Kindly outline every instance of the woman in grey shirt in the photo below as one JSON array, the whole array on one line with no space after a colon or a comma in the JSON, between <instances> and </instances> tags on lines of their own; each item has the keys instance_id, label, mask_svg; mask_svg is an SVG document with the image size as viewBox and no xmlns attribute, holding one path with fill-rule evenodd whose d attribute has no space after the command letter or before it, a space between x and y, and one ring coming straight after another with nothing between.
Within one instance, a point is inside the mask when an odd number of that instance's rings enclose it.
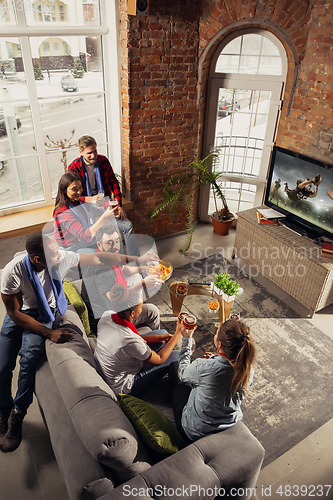
<instances>
[{"instance_id":1,"label":"woman in grey shirt","mask_svg":"<svg viewBox=\"0 0 333 500\"><path fill-rule=\"evenodd\" d=\"M196 359L192 364L190 361L193 330L186 330L182 327L182 348L180 353L178 375L180 381L173 392L173 402L175 421L180 432L192 441L200 438L209 433L222 431L236 423L243 415L240 407L248 386L252 384L253 373L252 364L254 360L256 351L254 343L250 336L249 328L242 322L235 320L228 320L222 324L214 338L216 353L205 353L204 359Z\"/></svg>"}]
</instances>

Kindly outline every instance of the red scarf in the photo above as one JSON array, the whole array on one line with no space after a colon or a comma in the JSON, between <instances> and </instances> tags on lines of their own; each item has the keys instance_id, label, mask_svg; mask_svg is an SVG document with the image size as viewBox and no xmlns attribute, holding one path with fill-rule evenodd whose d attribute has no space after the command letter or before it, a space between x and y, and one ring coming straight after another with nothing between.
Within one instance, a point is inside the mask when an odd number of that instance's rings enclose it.
<instances>
[{"instance_id":1,"label":"red scarf","mask_svg":"<svg viewBox=\"0 0 333 500\"><path fill-rule=\"evenodd\" d=\"M133 332L140 336L140 335L135 326L130 321L120 318L118 314L116 313L115 313L111 315L112 319L116 324L130 328Z\"/></svg>"},{"instance_id":2,"label":"red scarf","mask_svg":"<svg viewBox=\"0 0 333 500\"><path fill-rule=\"evenodd\" d=\"M116 313L115 313L111 315L112 319L116 324L130 328L133 332L137 334L142 338L142 337L139 333L134 325L130 321L120 318L118 314ZM148 339L143 339L147 344L152 343L156 343L156 341L149 341L149 337Z\"/></svg>"},{"instance_id":3,"label":"red scarf","mask_svg":"<svg viewBox=\"0 0 333 500\"><path fill-rule=\"evenodd\" d=\"M124 285L127 287L127 283L122 268L121 270L121 266L115 265L110 266L114 269L115 273L115 281ZM100 252L102 251L98 248L97 247L96 253Z\"/></svg>"}]
</instances>

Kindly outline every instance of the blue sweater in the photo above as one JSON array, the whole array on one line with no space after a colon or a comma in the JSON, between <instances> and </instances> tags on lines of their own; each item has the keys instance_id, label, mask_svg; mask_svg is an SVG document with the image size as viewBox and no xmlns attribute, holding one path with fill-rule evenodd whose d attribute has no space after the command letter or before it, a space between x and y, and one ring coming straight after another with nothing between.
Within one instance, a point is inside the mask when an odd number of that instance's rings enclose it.
<instances>
[{"instance_id":1,"label":"blue sweater","mask_svg":"<svg viewBox=\"0 0 333 500\"><path fill-rule=\"evenodd\" d=\"M179 369L178 373L180 380L189 384L192 386L188 401L183 410L181 424L187 436L192 440L196 440L210 433L222 431L233 425L242 418L243 414L240 407L242 401L244 397L244 393L240 388L233 397L232 395L231 384L234 371L227 359L219 355L214 355L207 359L197 359L190 364L191 349L192 339L183 338L182 347L179 360ZM253 377L253 372L251 369L251 377L250 384Z\"/></svg>"}]
</instances>

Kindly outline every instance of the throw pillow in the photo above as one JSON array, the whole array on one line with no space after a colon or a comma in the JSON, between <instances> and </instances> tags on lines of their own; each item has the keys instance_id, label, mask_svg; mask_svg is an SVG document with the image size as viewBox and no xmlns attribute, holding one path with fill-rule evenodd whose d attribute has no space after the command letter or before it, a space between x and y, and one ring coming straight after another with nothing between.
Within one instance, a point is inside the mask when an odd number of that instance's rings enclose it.
<instances>
[{"instance_id":1,"label":"throw pillow","mask_svg":"<svg viewBox=\"0 0 333 500\"><path fill-rule=\"evenodd\" d=\"M185 443L175 426L161 411L147 402L133 396L125 394L119 394L118 396L121 407L124 412L145 444L154 450L162 454L169 455L175 453L185 446Z\"/></svg>"},{"instance_id":2,"label":"throw pillow","mask_svg":"<svg viewBox=\"0 0 333 500\"><path fill-rule=\"evenodd\" d=\"M64 291L68 301L73 305L80 318L85 330L87 336L94 336L90 328L90 326L87 307L81 296L73 284L69 281L65 279L63 282Z\"/></svg>"}]
</instances>

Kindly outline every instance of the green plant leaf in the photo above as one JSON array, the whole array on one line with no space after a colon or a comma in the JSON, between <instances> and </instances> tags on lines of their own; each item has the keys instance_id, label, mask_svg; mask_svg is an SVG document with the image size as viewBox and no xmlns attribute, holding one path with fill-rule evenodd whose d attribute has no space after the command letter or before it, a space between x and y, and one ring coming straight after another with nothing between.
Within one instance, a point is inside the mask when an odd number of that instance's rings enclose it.
<instances>
[{"instance_id":1,"label":"green plant leaf","mask_svg":"<svg viewBox=\"0 0 333 500\"><path fill-rule=\"evenodd\" d=\"M184 203L188 213L188 219L186 225L186 230L187 238L185 242L184 248L179 249L179 253L183 254L187 252L190 246L192 239L194 229L193 222L193 216L192 209L191 198L190 194L188 194L185 199L185 203Z\"/></svg>"},{"instance_id":2,"label":"green plant leaf","mask_svg":"<svg viewBox=\"0 0 333 500\"><path fill-rule=\"evenodd\" d=\"M222 273L217 273L214 277L214 282L215 286L223 291L226 295L231 296L235 294L236 294L240 287L238 283L225 273L221 274Z\"/></svg>"},{"instance_id":3,"label":"green plant leaf","mask_svg":"<svg viewBox=\"0 0 333 500\"><path fill-rule=\"evenodd\" d=\"M165 210L169 211L171 220L176 209L177 203L183 201L187 210L187 221L186 226L187 238L185 246L179 251L184 254L190 246L193 233L193 214L192 207L193 195L199 187L211 186L214 191L216 198L222 202L224 214L227 218L230 214L226 199L218 181L223 177L223 173L216 170L219 163L219 153L215 150L202 159L196 159L187 165L184 171L169 178L166 183L163 190L163 199L150 213L150 220Z\"/></svg>"}]
</instances>

